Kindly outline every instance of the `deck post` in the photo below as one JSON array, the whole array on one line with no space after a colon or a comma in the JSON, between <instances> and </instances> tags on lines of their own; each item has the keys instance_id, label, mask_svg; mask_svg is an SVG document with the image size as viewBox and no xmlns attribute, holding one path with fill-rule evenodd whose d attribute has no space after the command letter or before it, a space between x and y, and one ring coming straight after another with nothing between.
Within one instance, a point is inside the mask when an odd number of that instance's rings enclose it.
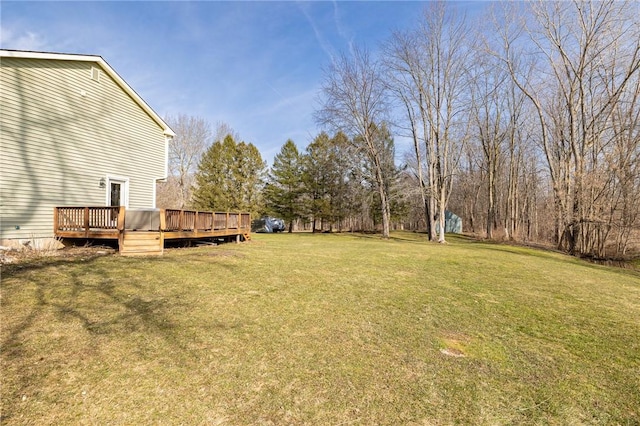
<instances>
[{"instance_id":1,"label":"deck post","mask_svg":"<svg viewBox=\"0 0 640 426\"><path fill-rule=\"evenodd\" d=\"M183 226L184 214L184 210L180 209L179 212L179 231L183 231Z\"/></svg>"},{"instance_id":2,"label":"deck post","mask_svg":"<svg viewBox=\"0 0 640 426\"><path fill-rule=\"evenodd\" d=\"M229 212L226 212L225 229L226 230L230 229L229 228L229 221L230 215L229 217Z\"/></svg>"},{"instance_id":3,"label":"deck post","mask_svg":"<svg viewBox=\"0 0 640 426\"><path fill-rule=\"evenodd\" d=\"M165 235L166 223L166 210L164 209L160 209L159 228L159 234L161 251L163 252L164 248Z\"/></svg>"},{"instance_id":4,"label":"deck post","mask_svg":"<svg viewBox=\"0 0 640 426\"><path fill-rule=\"evenodd\" d=\"M160 218L159 227L161 232L165 231L166 227L166 210L164 209L160 209Z\"/></svg>"},{"instance_id":5,"label":"deck post","mask_svg":"<svg viewBox=\"0 0 640 426\"><path fill-rule=\"evenodd\" d=\"M124 244L125 222L125 206L118 206L117 224L116 226L118 234L118 243L119 251L122 251Z\"/></svg>"},{"instance_id":6,"label":"deck post","mask_svg":"<svg viewBox=\"0 0 640 426\"><path fill-rule=\"evenodd\" d=\"M193 227L194 237L198 238L198 212L196 209L194 217L194 222Z\"/></svg>"},{"instance_id":7,"label":"deck post","mask_svg":"<svg viewBox=\"0 0 640 426\"><path fill-rule=\"evenodd\" d=\"M58 207L54 207L54 217L53 221L54 225L54 236L56 236L59 228L59 212Z\"/></svg>"},{"instance_id":8,"label":"deck post","mask_svg":"<svg viewBox=\"0 0 640 426\"><path fill-rule=\"evenodd\" d=\"M125 212L125 208L124 206L120 206L119 208L118 206L117 226L118 231L119 230L124 230L125 228L125 216L126 218Z\"/></svg>"},{"instance_id":9,"label":"deck post","mask_svg":"<svg viewBox=\"0 0 640 426\"><path fill-rule=\"evenodd\" d=\"M84 210L84 224L85 238L89 238L90 223L89 220L89 207L85 207Z\"/></svg>"}]
</instances>

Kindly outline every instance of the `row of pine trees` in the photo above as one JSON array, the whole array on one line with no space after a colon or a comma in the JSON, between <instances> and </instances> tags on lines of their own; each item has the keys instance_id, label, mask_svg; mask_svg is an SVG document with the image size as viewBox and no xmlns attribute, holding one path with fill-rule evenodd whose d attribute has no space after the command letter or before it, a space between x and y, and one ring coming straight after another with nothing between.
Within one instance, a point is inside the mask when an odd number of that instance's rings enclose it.
<instances>
[{"instance_id":1,"label":"row of pine trees","mask_svg":"<svg viewBox=\"0 0 640 426\"><path fill-rule=\"evenodd\" d=\"M191 195L185 206L203 210L250 212L254 218L266 215L277 216L284 219L290 232L296 227L305 227L314 230L340 231L348 229L373 230L381 220L380 205L376 190L376 184L365 156L357 148L358 144L351 140L343 133L339 132L332 136L322 131L302 152L292 140L287 140L275 156L272 167L268 167L257 148L251 143L239 142L229 133L223 140L215 142L203 153L194 176ZM407 206L399 189L401 170L395 164L394 143L387 126L376 128L377 140L382 149L388 184L392 197L392 215L399 220L406 214Z\"/></svg>"}]
</instances>

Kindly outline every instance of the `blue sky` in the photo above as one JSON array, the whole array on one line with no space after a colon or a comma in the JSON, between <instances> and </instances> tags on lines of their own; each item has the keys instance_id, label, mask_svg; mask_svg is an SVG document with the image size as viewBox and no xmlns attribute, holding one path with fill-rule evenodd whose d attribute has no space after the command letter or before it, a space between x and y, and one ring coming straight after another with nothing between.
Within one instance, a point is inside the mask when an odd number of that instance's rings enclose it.
<instances>
[{"instance_id":1,"label":"blue sky","mask_svg":"<svg viewBox=\"0 0 640 426\"><path fill-rule=\"evenodd\" d=\"M2 0L0 14L0 44L3 49L13 49L101 55L161 116L183 114L202 117L214 126L217 121L225 122L238 132L243 140L254 143L269 163L288 138L292 139L303 150L320 130L313 121L313 112L316 107L323 67L330 63L331 57L348 50L353 43L364 44L373 49L394 30L412 26L424 8L425 2L12 2ZM462 6L479 7L479 3L458 3Z\"/></svg>"}]
</instances>

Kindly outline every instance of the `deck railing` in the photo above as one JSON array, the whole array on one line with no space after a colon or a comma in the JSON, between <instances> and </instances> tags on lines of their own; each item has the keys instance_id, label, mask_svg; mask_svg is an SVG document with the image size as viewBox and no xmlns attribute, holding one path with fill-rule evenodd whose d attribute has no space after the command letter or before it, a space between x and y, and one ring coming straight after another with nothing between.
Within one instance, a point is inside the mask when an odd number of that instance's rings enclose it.
<instances>
[{"instance_id":1,"label":"deck railing","mask_svg":"<svg viewBox=\"0 0 640 426\"><path fill-rule=\"evenodd\" d=\"M191 231L195 232L204 231L227 230L235 229L240 230L250 230L251 222L249 213L237 213L205 212L184 210L164 209L164 225L162 230L170 232L173 231Z\"/></svg>"},{"instance_id":2,"label":"deck railing","mask_svg":"<svg viewBox=\"0 0 640 426\"><path fill-rule=\"evenodd\" d=\"M118 231L124 229L124 208L100 206L101 207L56 207L54 210L54 230L57 236L78 237L84 237L88 238L89 234L97 232L110 233L117 235Z\"/></svg>"},{"instance_id":3,"label":"deck railing","mask_svg":"<svg viewBox=\"0 0 640 426\"><path fill-rule=\"evenodd\" d=\"M101 207L54 207L54 231L56 236L72 238L117 238L119 233L127 229L125 221L125 207L109 207L103 206ZM251 220L249 213L209 212L204 212L188 210L166 209L159 209L158 213L160 220L160 231L169 232L192 233L195 238L197 233L214 233L218 231L236 231L240 233L250 232Z\"/></svg>"}]
</instances>

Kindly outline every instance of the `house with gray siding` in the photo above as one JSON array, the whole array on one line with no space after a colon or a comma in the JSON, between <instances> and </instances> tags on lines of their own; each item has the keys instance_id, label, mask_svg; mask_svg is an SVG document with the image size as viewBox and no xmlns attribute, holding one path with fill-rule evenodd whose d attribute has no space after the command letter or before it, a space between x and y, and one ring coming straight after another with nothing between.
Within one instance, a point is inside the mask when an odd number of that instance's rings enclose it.
<instances>
[{"instance_id":1,"label":"house with gray siding","mask_svg":"<svg viewBox=\"0 0 640 426\"><path fill-rule=\"evenodd\" d=\"M133 208L154 208L156 182L167 177L168 142L175 134L154 110L99 56L0 50L0 240L0 244L31 242L35 245L53 236L53 216L55 206L122 206Z\"/></svg>"}]
</instances>

